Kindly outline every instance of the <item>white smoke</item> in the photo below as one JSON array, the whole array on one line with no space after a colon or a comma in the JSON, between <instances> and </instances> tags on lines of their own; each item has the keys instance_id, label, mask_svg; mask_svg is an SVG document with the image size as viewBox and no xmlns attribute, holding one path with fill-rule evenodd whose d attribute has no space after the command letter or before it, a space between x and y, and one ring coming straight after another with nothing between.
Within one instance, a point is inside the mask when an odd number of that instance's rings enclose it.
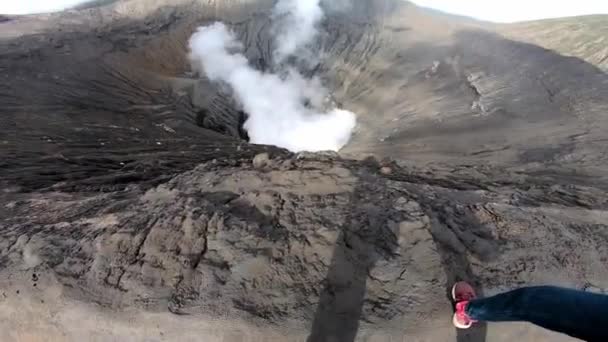
<instances>
[{"instance_id":1,"label":"white smoke","mask_svg":"<svg viewBox=\"0 0 608 342\"><path fill-rule=\"evenodd\" d=\"M307 79L292 67L279 74L267 73L254 69L241 52L242 46L233 33L223 23L216 23L209 26L199 28L190 39L191 58L195 69L202 69L211 81L224 82L232 88L235 97L249 117L244 125L252 143L280 146L295 152L332 150L337 151L347 143L356 124L356 116L351 112L339 109L323 110L328 98L326 90L317 78ZM324 15L317 0L280 0L275 9L275 14L285 16L292 25L277 36L277 48L274 54L280 59L285 58L301 49L314 40L318 23Z\"/></svg>"},{"instance_id":2,"label":"white smoke","mask_svg":"<svg viewBox=\"0 0 608 342\"><path fill-rule=\"evenodd\" d=\"M318 33L317 27L323 18L324 14L320 4L320 0L280 0L275 7L273 12L274 16L277 47L275 53L275 57L280 62L297 52L299 49L304 48L314 40Z\"/></svg>"}]
</instances>

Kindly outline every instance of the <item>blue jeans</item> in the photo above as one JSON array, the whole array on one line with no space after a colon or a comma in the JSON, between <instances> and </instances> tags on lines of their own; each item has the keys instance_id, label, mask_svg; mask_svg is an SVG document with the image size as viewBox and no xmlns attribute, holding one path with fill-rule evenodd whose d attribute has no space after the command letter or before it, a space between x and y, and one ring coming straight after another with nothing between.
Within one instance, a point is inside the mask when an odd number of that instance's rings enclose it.
<instances>
[{"instance_id":1,"label":"blue jeans","mask_svg":"<svg viewBox=\"0 0 608 342\"><path fill-rule=\"evenodd\" d=\"M532 323L547 329L567 334L574 337L588 341L608 341L608 296L599 294L556 287L542 286L522 288L487 298L473 300L466 307L467 314L474 320L495 322L516 321L524 321Z\"/></svg>"}]
</instances>

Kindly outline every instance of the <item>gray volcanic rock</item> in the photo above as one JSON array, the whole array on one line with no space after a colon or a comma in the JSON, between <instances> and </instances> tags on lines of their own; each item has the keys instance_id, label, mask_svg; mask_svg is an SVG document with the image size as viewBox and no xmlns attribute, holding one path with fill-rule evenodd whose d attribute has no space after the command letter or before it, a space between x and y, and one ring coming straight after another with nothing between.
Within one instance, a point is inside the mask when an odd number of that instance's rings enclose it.
<instances>
[{"instance_id":1,"label":"gray volcanic rock","mask_svg":"<svg viewBox=\"0 0 608 342\"><path fill-rule=\"evenodd\" d=\"M447 291L455 280L468 279L485 295L522 285L549 283L597 291L608 291L608 248L605 138L608 84L598 40L588 41L578 59L570 47L533 35L540 27L495 25L437 13L398 0L328 1L321 40L314 47L322 58L319 65L301 67L305 73L322 77L336 103L359 114L357 131L342 153L292 154L279 148L249 144L242 126L246 114L223 88L195 76L188 63L186 42L195 28L220 19L231 26L244 43L247 56L258 69L273 70L269 17L272 1L192 1L132 0L52 14L0 20L0 340L82 340L93 336L99 340L260 340L352 341L356 340L503 341L553 341L565 338L526 325L480 326L463 334L450 328L451 308Z\"/></svg>"}]
</instances>

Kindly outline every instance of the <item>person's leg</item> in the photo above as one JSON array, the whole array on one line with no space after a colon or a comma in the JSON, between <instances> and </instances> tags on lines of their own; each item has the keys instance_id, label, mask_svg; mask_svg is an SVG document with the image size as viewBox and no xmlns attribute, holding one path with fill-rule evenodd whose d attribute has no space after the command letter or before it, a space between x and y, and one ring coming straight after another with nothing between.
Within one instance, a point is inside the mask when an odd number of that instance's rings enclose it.
<instances>
[{"instance_id":1,"label":"person's leg","mask_svg":"<svg viewBox=\"0 0 608 342\"><path fill-rule=\"evenodd\" d=\"M527 321L545 328L589 341L608 341L608 296L563 288L546 286L523 288L486 298L472 300L466 304L465 310L467 315L474 321L488 321L492 322L509 321Z\"/></svg>"}]
</instances>

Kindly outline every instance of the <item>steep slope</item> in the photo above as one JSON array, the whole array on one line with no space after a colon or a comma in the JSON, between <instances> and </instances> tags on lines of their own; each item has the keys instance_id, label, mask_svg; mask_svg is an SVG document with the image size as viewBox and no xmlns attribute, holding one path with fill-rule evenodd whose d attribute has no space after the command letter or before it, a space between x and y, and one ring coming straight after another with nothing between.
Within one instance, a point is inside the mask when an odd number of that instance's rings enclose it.
<instances>
[{"instance_id":1,"label":"steep slope","mask_svg":"<svg viewBox=\"0 0 608 342\"><path fill-rule=\"evenodd\" d=\"M560 43L552 38L562 21L501 26L452 17L396 0L328 1L320 39L314 47L322 62L301 67L303 73L321 77L338 104L359 114L357 131L341 153L293 154L275 147L249 144L242 126L247 116L225 88L193 73L188 59L187 40L198 26L221 20L237 32L249 61L260 70L274 70L269 0L192 1L128 0L80 10L0 21L0 266L0 339L8 341L45 337L80 341L93 332L101 339L199 340L202 333L211 340L237 339L326 341L338 335L342 341L403 339L477 341L556 340L560 337L526 326L498 326L457 333L448 325L451 312L446 290L455 279L468 279L487 294L525 284L552 283L599 291L608 291L606 216L606 137L608 81L601 59L601 24L589 26ZM566 42L579 38L584 49ZM79 327L69 321L81 316Z\"/></svg>"},{"instance_id":2,"label":"steep slope","mask_svg":"<svg viewBox=\"0 0 608 342\"><path fill-rule=\"evenodd\" d=\"M500 30L508 35L558 52L563 55L577 57L606 71L608 68L608 49L607 45L608 29L608 15L595 15L591 16L577 17L529 22L507 25Z\"/></svg>"}]
</instances>

